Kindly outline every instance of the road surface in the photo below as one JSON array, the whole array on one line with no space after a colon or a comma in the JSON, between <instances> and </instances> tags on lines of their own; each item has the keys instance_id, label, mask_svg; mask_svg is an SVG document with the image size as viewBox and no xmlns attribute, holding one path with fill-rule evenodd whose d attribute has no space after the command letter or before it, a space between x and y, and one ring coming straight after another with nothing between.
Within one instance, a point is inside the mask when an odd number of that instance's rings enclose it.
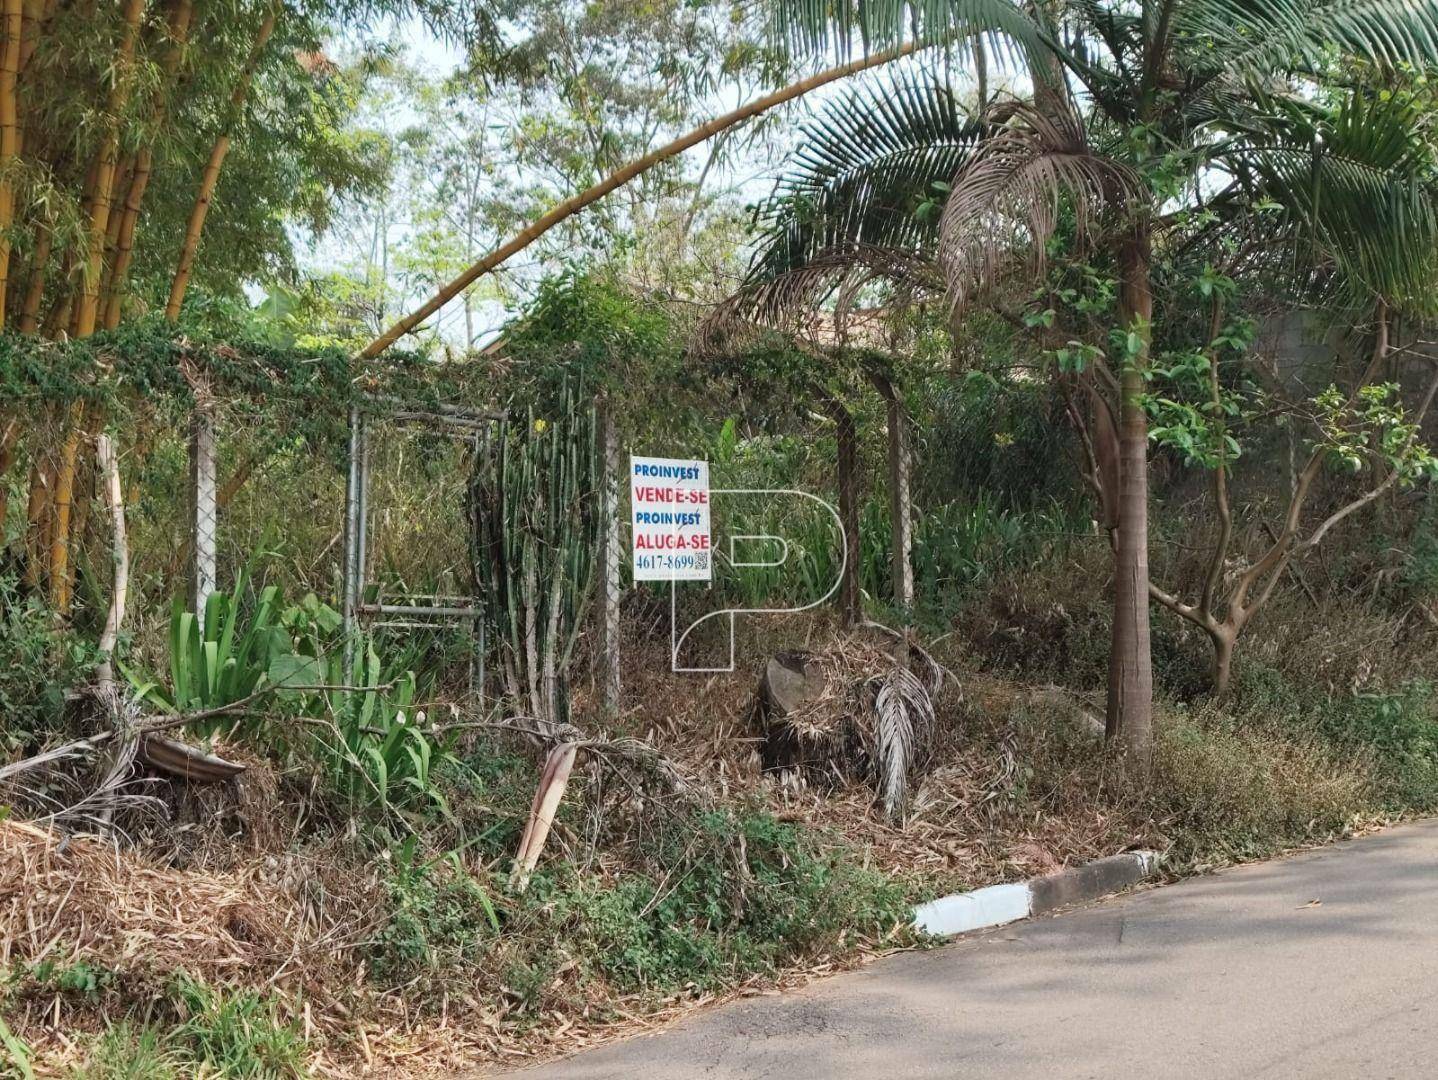
<instances>
[{"instance_id":1,"label":"road surface","mask_svg":"<svg viewBox=\"0 0 1438 1080\"><path fill-rule=\"evenodd\" d=\"M655 1035L621 1042L511 1076L525 1080L667 1078L814 1080L981 1077L1008 1080L1068 1078L1431 1078L1438 1070L1438 820L1394 829L1360 840L1122 897L1077 911L981 933L932 951L900 954L784 996L753 998L704 1011Z\"/></svg>"}]
</instances>

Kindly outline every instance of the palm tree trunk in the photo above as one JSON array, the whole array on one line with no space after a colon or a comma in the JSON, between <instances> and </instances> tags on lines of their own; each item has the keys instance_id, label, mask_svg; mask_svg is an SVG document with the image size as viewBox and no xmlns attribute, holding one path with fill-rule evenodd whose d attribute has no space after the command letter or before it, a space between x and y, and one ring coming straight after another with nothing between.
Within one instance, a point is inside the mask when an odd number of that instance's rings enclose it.
<instances>
[{"instance_id":1,"label":"palm tree trunk","mask_svg":"<svg viewBox=\"0 0 1438 1080\"><path fill-rule=\"evenodd\" d=\"M379 355L461 293L474 282L526 248L551 229L643 173L718 134L779 105L787 103L825 85L909 55L926 46L918 40L897 48L888 50L826 70L720 116L640 158L630 162L595 185L551 209L502 246L493 250L443 287L421 307L389 327L358 354L360 359L369 359Z\"/></svg>"},{"instance_id":2,"label":"palm tree trunk","mask_svg":"<svg viewBox=\"0 0 1438 1080\"><path fill-rule=\"evenodd\" d=\"M1106 737L1124 750L1134 767L1146 771L1152 755L1152 677L1149 605L1147 514L1147 425L1144 403L1152 311L1150 276L1151 253L1148 229L1141 227L1125 242L1121 255L1120 315L1124 329L1139 335L1141 346L1125 363L1120 377L1118 526L1115 536L1114 604L1106 722Z\"/></svg>"},{"instance_id":3,"label":"palm tree trunk","mask_svg":"<svg viewBox=\"0 0 1438 1080\"><path fill-rule=\"evenodd\" d=\"M220 134L214 144L203 172L198 193L189 218L165 312L166 320L173 323L178 320L184 296L188 286L203 227L223 163L230 147L233 126L240 113L267 43L275 27L279 7L272 7L258 31L245 65L231 95L229 111Z\"/></svg>"}]
</instances>

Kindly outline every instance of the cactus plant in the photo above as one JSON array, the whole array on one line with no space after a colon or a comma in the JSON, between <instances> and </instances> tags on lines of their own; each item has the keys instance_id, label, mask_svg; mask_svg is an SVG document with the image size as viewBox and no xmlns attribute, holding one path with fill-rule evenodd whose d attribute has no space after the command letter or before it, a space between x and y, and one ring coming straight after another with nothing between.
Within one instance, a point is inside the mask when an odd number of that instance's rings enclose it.
<instances>
[{"instance_id":1,"label":"cactus plant","mask_svg":"<svg viewBox=\"0 0 1438 1080\"><path fill-rule=\"evenodd\" d=\"M469 493L470 534L476 593L480 597L503 694L512 709L532 716L539 727L550 731L568 718L568 674L591 594L602 522L595 408L579 379L565 381L555 398L552 415L538 415L533 405L495 425L471 475Z\"/></svg>"}]
</instances>

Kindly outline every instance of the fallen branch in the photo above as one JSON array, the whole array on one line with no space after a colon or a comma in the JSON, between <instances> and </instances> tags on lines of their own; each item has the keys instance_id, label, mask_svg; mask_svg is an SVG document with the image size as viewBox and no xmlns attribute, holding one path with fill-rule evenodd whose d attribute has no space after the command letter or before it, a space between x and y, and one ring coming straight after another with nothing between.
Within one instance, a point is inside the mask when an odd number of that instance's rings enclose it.
<instances>
[{"instance_id":1,"label":"fallen branch","mask_svg":"<svg viewBox=\"0 0 1438 1080\"><path fill-rule=\"evenodd\" d=\"M490 730L525 736L548 746L568 744L608 760L611 765L622 763L658 779L670 793L693 800L702 797L702 793L693 780L685 776L674 762L651 744L632 737L610 739L590 737L572 724L543 724L534 717L520 715L506 719L464 719L417 729L420 734L436 736L459 730Z\"/></svg>"},{"instance_id":2,"label":"fallen branch","mask_svg":"<svg viewBox=\"0 0 1438 1080\"><path fill-rule=\"evenodd\" d=\"M282 691L299 692L368 692L390 688L393 683L369 687L332 684L297 685L271 684L229 704L192 712L143 717L129 727L128 733L139 739L158 733L173 730L202 721L244 712L257 701L271 694ZM84 755L94 751L119 735L121 731L113 727L85 738L55 747L28 758L0 767L0 781L54 762Z\"/></svg>"}]
</instances>

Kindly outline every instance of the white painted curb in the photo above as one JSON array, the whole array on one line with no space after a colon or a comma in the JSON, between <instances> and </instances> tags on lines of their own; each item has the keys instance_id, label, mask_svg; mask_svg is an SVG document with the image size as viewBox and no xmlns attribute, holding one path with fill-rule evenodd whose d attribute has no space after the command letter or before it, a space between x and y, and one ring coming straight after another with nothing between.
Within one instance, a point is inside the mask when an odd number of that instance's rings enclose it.
<instances>
[{"instance_id":1,"label":"white painted curb","mask_svg":"<svg viewBox=\"0 0 1438 1080\"><path fill-rule=\"evenodd\" d=\"M1110 857L1044 877L1024 882L996 885L942 897L919 906L914 910L914 927L921 932L935 936L950 936L1003 925L1074 903L1081 903L1120 891L1152 875L1158 866L1159 855L1151 851L1137 851Z\"/></svg>"},{"instance_id":2,"label":"white painted curb","mask_svg":"<svg viewBox=\"0 0 1438 1080\"><path fill-rule=\"evenodd\" d=\"M914 925L919 931L936 936L949 936L1020 920L1030 917L1032 896L1029 883L1024 882L990 886L969 892L948 895L915 908Z\"/></svg>"}]
</instances>

